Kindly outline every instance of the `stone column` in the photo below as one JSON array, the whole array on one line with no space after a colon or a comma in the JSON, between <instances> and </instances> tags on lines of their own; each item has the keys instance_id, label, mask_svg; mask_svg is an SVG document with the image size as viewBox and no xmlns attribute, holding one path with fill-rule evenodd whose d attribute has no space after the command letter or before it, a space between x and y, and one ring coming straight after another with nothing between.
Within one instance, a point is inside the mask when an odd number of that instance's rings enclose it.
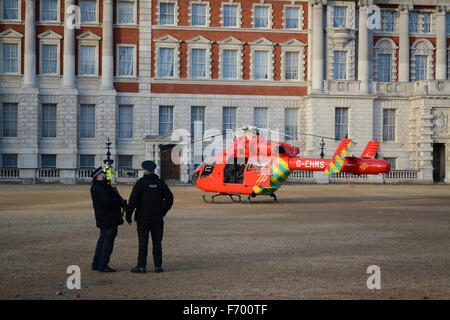
<instances>
[{"instance_id":1,"label":"stone column","mask_svg":"<svg viewBox=\"0 0 450 320\"><path fill-rule=\"evenodd\" d=\"M71 14L75 13L67 13L68 7L74 5L75 1L73 0L65 0L65 11L64 34L64 46L63 69L63 86L66 88L75 88L75 33L74 28L70 26L68 22L71 18Z\"/></svg>"},{"instance_id":2,"label":"stone column","mask_svg":"<svg viewBox=\"0 0 450 320\"><path fill-rule=\"evenodd\" d=\"M367 25L367 5L366 1L360 1L359 16L359 26L358 49L358 79L360 82L360 92L368 94L369 92L369 70L370 66L369 61L369 44L372 41L370 35Z\"/></svg>"},{"instance_id":3,"label":"stone column","mask_svg":"<svg viewBox=\"0 0 450 320\"><path fill-rule=\"evenodd\" d=\"M446 12L445 7L438 6L436 14L436 80L445 80L447 71L446 42Z\"/></svg>"},{"instance_id":4,"label":"stone column","mask_svg":"<svg viewBox=\"0 0 450 320\"><path fill-rule=\"evenodd\" d=\"M24 65L24 87L36 87L36 38L35 15L35 0L26 0L25 7L25 42Z\"/></svg>"},{"instance_id":5,"label":"stone column","mask_svg":"<svg viewBox=\"0 0 450 320\"><path fill-rule=\"evenodd\" d=\"M113 31L113 0L103 0L103 28L102 51L102 88L113 89L114 65L114 54Z\"/></svg>"},{"instance_id":6,"label":"stone column","mask_svg":"<svg viewBox=\"0 0 450 320\"><path fill-rule=\"evenodd\" d=\"M409 82L409 64L410 60L409 31L409 11L411 6L407 5L400 5L400 10L399 33L399 81L404 82Z\"/></svg>"},{"instance_id":7,"label":"stone column","mask_svg":"<svg viewBox=\"0 0 450 320\"><path fill-rule=\"evenodd\" d=\"M312 35L313 36L312 43L312 51L309 55L312 59L312 92L323 92L323 63L324 51L323 40L324 36L323 19L323 6L322 1L318 0L314 0L313 6L312 25L313 30Z\"/></svg>"}]
</instances>

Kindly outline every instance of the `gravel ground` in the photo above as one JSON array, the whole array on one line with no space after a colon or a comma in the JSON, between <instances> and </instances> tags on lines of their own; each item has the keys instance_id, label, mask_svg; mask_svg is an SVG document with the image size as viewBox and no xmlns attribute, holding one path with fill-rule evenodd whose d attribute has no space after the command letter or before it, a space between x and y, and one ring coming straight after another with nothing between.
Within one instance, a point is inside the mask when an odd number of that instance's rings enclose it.
<instances>
[{"instance_id":1,"label":"gravel ground","mask_svg":"<svg viewBox=\"0 0 450 320\"><path fill-rule=\"evenodd\" d=\"M0 299L7 299L450 299L450 186L443 185L411 186L377 185L357 185L354 189L344 185L314 185L286 186L278 192L279 204L274 204L265 198L256 198L261 202L252 204L205 204L201 199L201 192L192 187L174 187L175 203L166 220L163 245L164 273L133 274L128 271L136 264L137 252L136 225L125 224L120 227L110 265L119 271L114 274L97 273L89 269L98 234L92 210L88 185L0 185ZM81 290L69 290L65 287L68 265L78 265L81 269ZM366 283L369 276L366 269L371 265L378 265L381 271L381 290L368 290ZM119 186L121 193L126 199L132 190L130 186ZM152 262L150 247L149 267Z\"/></svg>"}]
</instances>

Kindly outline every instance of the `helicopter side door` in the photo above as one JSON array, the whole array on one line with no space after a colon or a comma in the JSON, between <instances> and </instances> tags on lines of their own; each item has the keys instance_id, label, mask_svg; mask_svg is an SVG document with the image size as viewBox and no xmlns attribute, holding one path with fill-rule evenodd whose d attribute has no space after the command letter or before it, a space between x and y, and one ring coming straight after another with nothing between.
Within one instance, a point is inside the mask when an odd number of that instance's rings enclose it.
<instances>
[{"instance_id":1,"label":"helicopter side door","mask_svg":"<svg viewBox=\"0 0 450 320\"><path fill-rule=\"evenodd\" d=\"M244 184L246 187L261 186L270 186L270 180L271 170L270 159L266 158L256 158L250 160L246 168L244 176Z\"/></svg>"}]
</instances>

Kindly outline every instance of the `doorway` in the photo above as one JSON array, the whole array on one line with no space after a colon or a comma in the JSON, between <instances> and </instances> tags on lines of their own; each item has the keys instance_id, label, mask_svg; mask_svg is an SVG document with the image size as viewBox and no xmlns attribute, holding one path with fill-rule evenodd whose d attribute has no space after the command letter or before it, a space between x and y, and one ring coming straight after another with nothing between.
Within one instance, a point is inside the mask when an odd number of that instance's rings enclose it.
<instances>
[{"instance_id":1,"label":"doorway","mask_svg":"<svg viewBox=\"0 0 450 320\"><path fill-rule=\"evenodd\" d=\"M434 143L433 146L433 176L434 182L443 182L445 178L445 144L443 143Z\"/></svg>"},{"instance_id":2,"label":"doorway","mask_svg":"<svg viewBox=\"0 0 450 320\"><path fill-rule=\"evenodd\" d=\"M180 165L175 164L172 160L171 154L173 149L176 145L165 145L160 147L161 159L161 178L167 180L179 180L180 178Z\"/></svg>"}]
</instances>

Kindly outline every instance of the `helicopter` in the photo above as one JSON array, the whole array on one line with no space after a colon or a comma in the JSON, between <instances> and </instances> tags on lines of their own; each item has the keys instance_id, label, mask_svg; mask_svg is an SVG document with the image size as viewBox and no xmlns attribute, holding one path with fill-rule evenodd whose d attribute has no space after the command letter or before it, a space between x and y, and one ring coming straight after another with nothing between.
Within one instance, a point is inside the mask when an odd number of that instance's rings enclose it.
<instances>
[{"instance_id":1,"label":"helicopter","mask_svg":"<svg viewBox=\"0 0 450 320\"><path fill-rule=\"evenodd\" d=\"M355 175L389 173L392 165L387 161L375 159L380 141L369 141L361 156L357 157L349 155L352 140L347 138L342 139L336 151L331 159L315 158L303 158L298 156L300 152L299 148L280 141L266 140L260 132L265 130L273 131L269 129L250 127L245 127L234 130L246 133L238 137L223 151L203 162L192 174L192 183L203 192L210 192L215 193L209 200L205 195L201 196L206 203L214 203L215 198L222 196L227 196L234 202L242 202L242 196L247 196L246 203L252 203L251 199L260 195L271 196L274 202L278 202L275 192L280 189L294 170L324 171L327 175L336 174L342 172ZM292 136L285 134L285 136L295 140ZM336 140L328 137L321 137L329 139Z\"/></svg>"}]
</instances>

